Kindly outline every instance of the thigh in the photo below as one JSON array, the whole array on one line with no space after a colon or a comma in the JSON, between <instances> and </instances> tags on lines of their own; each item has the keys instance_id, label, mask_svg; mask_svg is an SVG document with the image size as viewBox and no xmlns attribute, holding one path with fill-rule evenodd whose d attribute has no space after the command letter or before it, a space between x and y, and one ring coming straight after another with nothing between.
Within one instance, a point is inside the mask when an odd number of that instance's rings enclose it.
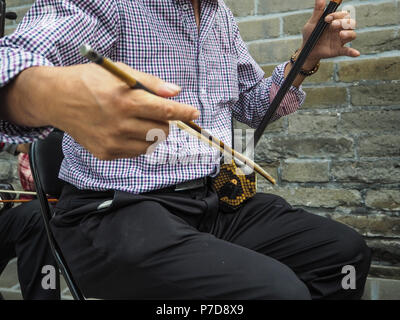
<instances>
[{"instance_id":1,"label":"thigh","mask_svg":"<svg viewBox=\"0 0 400 320\"><path fill-rule=\"evenodd\" d=\"M357 263L369 255L368 249L363 239L357 232L345 225L332 220L305 211L301 209L294 209L282 198L274 195L264 194L257 194L255 198L248 202L238 213L230 215L219 214L215 228L215 233L217 237L251 249L274 258L288 266L304 281L313 281L317 277L332 276L334 272L337 278L341 276L341 268L348 264Z\"/></svg>"},{"instance_id":2,"label":"thigh","mask_svg":"<svg viewBox=\"0 0 400 320\"><path fill-rule=\"evenodd\" d=\"M155 201L142 201L137 203L84 219L79 225L62 228L55 226L56 235L72 269L85 294L90 297L114 299L258 299L309 298L308 291L291 270L274 259L244 247L219 239L208 233L202 233ZM283 286L281 279L286 279Z\"/></svg>"},{"instance_id":3,"label":"thigh","mask_svg":"<svg viewBox=\"0 0 400 320\"><path fill-rule=\"evenodd\" d=\"M39 215L39 202L35 200L7 210L0 214L0 260L10 260L16 256L16 245L21 241L33 235L36 230L32 227L37 225L37 215Z\"/></svg>"}]
</instances>

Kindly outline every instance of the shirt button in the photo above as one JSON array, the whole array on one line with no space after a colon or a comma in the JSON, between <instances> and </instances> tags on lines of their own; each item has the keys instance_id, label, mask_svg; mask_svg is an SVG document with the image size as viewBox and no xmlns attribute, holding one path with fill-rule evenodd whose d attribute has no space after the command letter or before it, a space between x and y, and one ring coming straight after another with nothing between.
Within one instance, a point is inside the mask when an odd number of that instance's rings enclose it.
<instances>
[{"instance_id":1,"label":"shirt button","mask_svg":"<svg viewBox=\"0 0 400 320\"><path fill-rule=\"evenodd\" d=\"M188 10L189 9L189 5L187 4L183 4L185 5L182 5L183 10Z\"/></svg>"},{"instance_id":2,"label":"shirt button","mask_svg":"<svg viewBox=\"0 0 400 320\"><path fill-rule=\"evenodd\" d=\"M207 94L207 90L203 88L202 90L201 88L201 93L202 95L206 95Z\"/></svg>"}]
</instances>

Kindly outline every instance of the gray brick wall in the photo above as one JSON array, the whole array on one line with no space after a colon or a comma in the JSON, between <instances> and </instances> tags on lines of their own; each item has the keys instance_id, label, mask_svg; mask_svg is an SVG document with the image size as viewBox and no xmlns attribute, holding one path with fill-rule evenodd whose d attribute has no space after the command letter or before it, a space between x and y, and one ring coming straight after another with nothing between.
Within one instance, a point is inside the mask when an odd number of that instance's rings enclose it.
<instances>
[{"instance_id":1,"label":"gray brick wall","mask_svg":"<svg viewBox=\"0 0 400 320\"><path fill-rule=\"evenodd\" d=\"M261 141L256 157L278 180L278 187L273 187L259 178L259 190L279 194L295 206L303 207L310 211L336 219L353 227L364 235L373 249L375 263L392 266L400 266L400 91L400 0L356 0L344 2L356 7L359 38L351 44L362 51L362 56L356 60L345 58L330 59L323 63L319 72L305 83L304 87L308 95L307 102L299 112L271 125ZM295 1L291 0L225 0L236 16L242 34L253 56L269 76L276 65L286 60L301 43L300 30L311 14L314 0ZM15 180L14 161L8 156L0 154L0 180ZM8 6L15 8L21 18L31 4L32 0L8 0ZM7 23L7 33L14 31L15 23Z\"/></svg>"}]
</instances>

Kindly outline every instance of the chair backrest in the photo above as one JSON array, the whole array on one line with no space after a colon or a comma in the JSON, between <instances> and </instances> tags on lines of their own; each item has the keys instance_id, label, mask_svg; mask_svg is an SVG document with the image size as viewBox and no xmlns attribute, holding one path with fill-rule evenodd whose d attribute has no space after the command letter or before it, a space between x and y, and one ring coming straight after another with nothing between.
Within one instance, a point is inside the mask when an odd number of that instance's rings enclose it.
<instances>
[{"instance_id":1,"label":"chair backrest","mask_svg":"<svg viewBox=\"0 0 400 320\"><path fill-rule=\"evenodd\" d=\"M63 132L59 131L54 131L45 139L36 141L32 146L34 147L31 155L31 159L33 158L34 162L35 172L37 173L40 183L42 189L45 194L58 198L61 194L64 182L57 177L59 173L62 161L64 158L62 147Z\"/></svg>"},{"instance_id":2,"label":"chair backrest","mask_svg":"<svg viewBox=\"0 0 400 320\"><path fill-rule=\"evenodd\" d=\"M61 164L63 159L62 144L63 132L57 130L51 133L46 139L35 141L31 146L29 155L31 168L38 198L40 202L41 212L46 230L50 246L55 259L61 271L73 297L77 300L83 300L84 297L73 278L67 264L57 243L56 242L50 227L50 220L52 216L52 209L47 199L47 195L59 198L64 183L58 177Z\"/></svg>"}]
</instances>

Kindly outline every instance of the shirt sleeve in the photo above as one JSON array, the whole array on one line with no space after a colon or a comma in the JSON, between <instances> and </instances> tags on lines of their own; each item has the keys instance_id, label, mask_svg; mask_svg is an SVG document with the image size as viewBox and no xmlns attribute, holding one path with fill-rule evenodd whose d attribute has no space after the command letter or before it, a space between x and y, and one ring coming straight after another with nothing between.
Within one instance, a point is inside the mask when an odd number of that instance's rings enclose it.
<instances>
[{"instance_id":1,"label":"shirt sleeve","mask_svg":"<svg viewBox=\"0 0 400 320\"><path fill-rule=\"evenodd\" d=\"M104 55L109 55L117 39L119 31L118 12L115 2L111 0L103 1L71 0L58 1L54 0L37 0L19 25L16 31L10 35L0 39L0 89L12 81L19 73L28 68L36 66L65 66L84 63L88 62L79 54L79 47L83 44L89 44ZM15 125L0 119L0 141L11 143L28 143L39 138L44 138L53 128L29 128Z\"/></svg>"},{"instance_id":2,"label":"shirt sleeve","mask_svg":"<svg viewBox=\"0 0 400 320\"><path fill-rule=\"evenodd\" d=\"M246 45L240 35L239 29L232 14L231 16L232 22L234 26L233 31L233 45L236 53L238 65L239 99L233 107L233 115L237 120L255 128L260 124L270 105L284 81L285 80L284 73L285 68L288 62L279 65L275 69L271 77L265 79L265 74L256 62L251 56ZM273 118L275 120L295 112L303 104L306 95L301 86L298 88L292 86L285 97Z\"/></svg>"}]
</instances>

